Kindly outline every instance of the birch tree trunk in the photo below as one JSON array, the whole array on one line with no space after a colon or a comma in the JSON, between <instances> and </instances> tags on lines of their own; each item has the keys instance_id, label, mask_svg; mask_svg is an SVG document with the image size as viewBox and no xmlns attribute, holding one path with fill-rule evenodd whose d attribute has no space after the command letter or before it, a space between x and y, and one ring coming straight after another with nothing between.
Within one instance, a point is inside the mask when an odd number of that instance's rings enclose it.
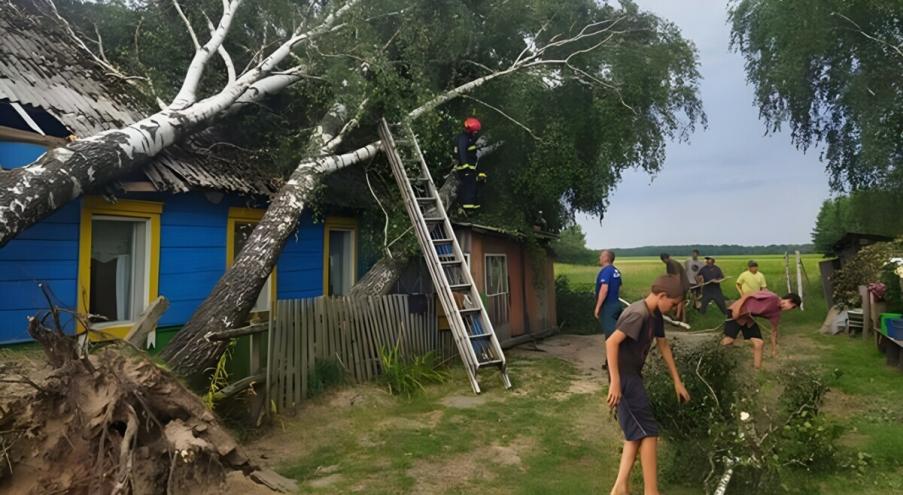
<instances>
[{"instance_id":1,"label":"birch tree trunk","mask_svg":"<svg viewBox=\"0 0 903 495\"><path fill-rule=\"evenodd\" d=\"M172 370L187 378L194 378L215 365L228 343L207 340L206 335L235 327L246 320L287 239L296 231L308 198L317 185L321 175L372 158L379 149L379 143L374 143L350 153L307 161L299 165L275 197L233 264L226 272L186 325L164 349L160 356L170 364Z\"/></svg>"},{"instance_id":2,"label":"birch tree trunk","mask_svg":"<svg viewBox=\"0 0 903 495\"><path fill-rule=\"evenodd\" d=\"M299 65L274 74L280 63L291 55L293 48L316 37L339 29L344 25L337 22L361 0L349 0L308 31L296 32L253 67L236 77L230 63L229 83L212 96L197 101L198 86L205 67L213 55L224 51L223 44L235 13L242 0L223 1L223 13L218 26L211 34L210 40L201 47L195 38L196 51L177 97L167 108L144 119L120 129L106 131L49 151L27 166L0 174L0 248L19 233L85 192L136 171L166 148L233 111L241 105L255 102L270 94L280 91L303 76L305 68Z\"/></svg>"}]
</instances>

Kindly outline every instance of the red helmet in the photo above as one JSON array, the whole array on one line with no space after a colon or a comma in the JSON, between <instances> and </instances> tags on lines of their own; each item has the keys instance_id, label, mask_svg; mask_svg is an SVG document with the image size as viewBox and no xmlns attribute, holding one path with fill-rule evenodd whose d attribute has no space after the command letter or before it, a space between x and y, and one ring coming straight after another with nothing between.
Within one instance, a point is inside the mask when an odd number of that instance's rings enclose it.
<instances>
[{"instance_id":1,"label":"red helmet","mask_svg":"<svg viewBox=\"0 0 903 495\"><path fill-rule=\"evenodd\" d=\"M466 132L473 133L479 132L481 129L481 123L476 117L470 117L464 120L464 128Z\"/></svg>"}]
</instances>

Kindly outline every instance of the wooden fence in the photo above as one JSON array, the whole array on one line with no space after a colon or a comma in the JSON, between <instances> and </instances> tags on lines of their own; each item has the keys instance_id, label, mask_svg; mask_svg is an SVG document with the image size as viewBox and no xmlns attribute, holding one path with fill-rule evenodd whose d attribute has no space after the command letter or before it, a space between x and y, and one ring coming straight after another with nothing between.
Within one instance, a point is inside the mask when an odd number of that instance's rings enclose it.
<instances>
[{"instance_id":1,"label":"wooden fence","mask_svg":"<svg viewBox=\"0 0 903 495\"><path fill-rule=\"evenodd\" d=\"M391 295L367 298L323 297L308 299L278 301L269 336L267 359L267 379L269 400L279 410L295 407L308 396L317 360L333 360L338 362L344 370L347 378L359 382L373 379L380 371L380 349L393 347L398 344L402 356L414 356L433 351L444 359L455 357L457 353L450 332L438 332L435 303L432 298L414 300L418 296Z\"/></svg>"}]
</instances>

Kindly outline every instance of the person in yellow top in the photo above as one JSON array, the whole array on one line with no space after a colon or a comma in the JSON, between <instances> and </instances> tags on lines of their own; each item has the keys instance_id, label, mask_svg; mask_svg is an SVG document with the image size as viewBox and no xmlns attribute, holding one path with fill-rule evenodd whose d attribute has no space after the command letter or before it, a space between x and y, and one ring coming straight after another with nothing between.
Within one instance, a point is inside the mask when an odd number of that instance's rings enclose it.
<instances>
[{"instance_id":1,"label":"person in yellow top","mask_svg":"<svg viewBox=\"0 0 903 495\"><path fill-rule=\"evenodd\" d=\"M763 274L758 269L758 263L754 260L750 260L748 263L748 270L743 272L736 280L736 286L740 296L754 293L763 290L767 288L766 280Z\"/></svg>"}]
</instances>

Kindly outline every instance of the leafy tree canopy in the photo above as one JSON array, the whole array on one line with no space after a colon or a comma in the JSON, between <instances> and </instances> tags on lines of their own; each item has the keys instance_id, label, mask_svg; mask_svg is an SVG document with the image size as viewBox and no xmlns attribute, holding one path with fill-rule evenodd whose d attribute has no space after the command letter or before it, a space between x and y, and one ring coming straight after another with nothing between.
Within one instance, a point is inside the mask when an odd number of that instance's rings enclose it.
<instances>
[{"instance_id":1,"label":"leafy tree canopy","mask_svg":"<svg viewBox=\"0 0 903 495\"><path fill-rule=\"evenodd\" d=\"M731 5L732 45L745 56L748 78L755 88L755 100L770 131L775 131L789 123L793 142L802 149L824 144L822 158L825 162L832 188L838 191L861 189L877 185L903 185L903 4L897 0L737 0Z\"/></svg>"},{"instance_id":2,"label":"leafy tree canopy","mask_svg":"<svg viewBox=\"0 0 903 495\"><path fill-rule=\"evenodd\" d=\"M609 28L605 33L580 40L567 47L584 49L560 65L529 70L496 79L474 92L418 119L415 126L436 178L448 171L452 158L452 141L466 115L475 114L482 120L488 141L504 144L481 164L490 174L481 222L526 230L537 221L557 232L577 210L601 215L623 171L636 166L654 174L662 168L668 139L685 139L705 118L699 98L696 49L673 24L641 10L630 0L616 6L588 0L366 0L357 9L344 28L317 39L306 60L310 77L255 109L237 116L221 130L233 144L252 150L278 170L290 170L308 151L305 147L314 124L338 102L352 114L364 103L361 127L346 140L348 147L374 140L378 116L396 119L438 93L511 65L529 44L546 44L588 29ZM89 39L102 34L105 54L129 73L150 78L156 94L164 100L176 93L193 50L192 42L171 0L101 0L94 2L58 0L62 11ZM225 45L239 69L255 58L259 48L276 42L297 25L331 10L337 2L293 0L244 2ZM207 34L205 15L215 19L221 9L221 0L181 2L200 39ZM378 160L371 168L376 195L389 202L398 200L387 167ZM203 74L211 87L219 87L226 73L219 60ZM393 237L405 229L406 222L399 220L391 233ZM402 215L402 208L388 208L392 215Z\"/></svg>"},{"instance_id":3,"label":"leafy tree canopy","mask_svg":"<svg viewBox=\"0 0 903 495\"><path fill-rule=\"evenodd\" d=\"M816 224L812 234L812 240L817 252L832 254L834 244L845 234L849 232L883 235L893 237L903 234L903 217L899 213L903 208L903 198L898 191L874 190L864 190L828 199L823 203L816 220Z\"/></svg>"}]
</instances>

